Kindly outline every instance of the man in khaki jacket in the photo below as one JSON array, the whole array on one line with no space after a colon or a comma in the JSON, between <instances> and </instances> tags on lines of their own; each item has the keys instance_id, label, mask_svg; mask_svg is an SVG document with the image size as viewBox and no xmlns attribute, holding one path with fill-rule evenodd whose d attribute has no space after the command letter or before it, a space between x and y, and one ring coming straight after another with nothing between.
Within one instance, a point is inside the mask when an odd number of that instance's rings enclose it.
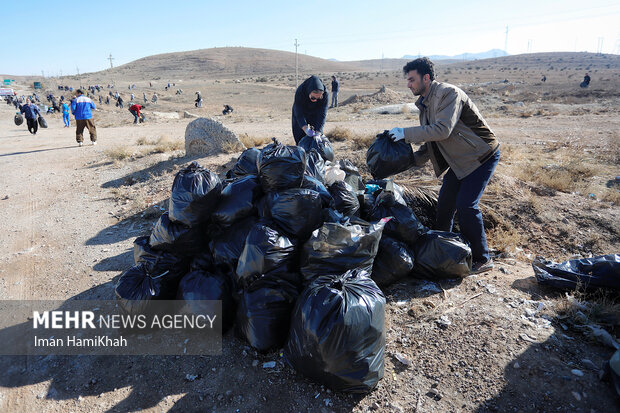
<instances>
[{"instance_id":1,"label":"man in khaki jacket","mask_svg":"<svg viewBox=\"0 0 620 413\"><path fill-rule=\"evenodd\" d=\"M420 148L414 154L416 166L420 166L430 159L437 177L446 171L438 200L436 230L451 231L454 217L456 212L462 236L471 244L473 259L472 273L478 273L490 270L494 266L489 254L481 213L478 207L479 201L500 159L499 144L494 134L480 114L477 108L465 92L453 85L437 82L435 78L433 63L427 58L419 58L406 64L403 68L410 89L415 96L420 96L416 103L420 111L420 126L404 128L393 128L390 132L394 141L405 139L409 143L421 143Z\"/></svg>"}]
</instances>

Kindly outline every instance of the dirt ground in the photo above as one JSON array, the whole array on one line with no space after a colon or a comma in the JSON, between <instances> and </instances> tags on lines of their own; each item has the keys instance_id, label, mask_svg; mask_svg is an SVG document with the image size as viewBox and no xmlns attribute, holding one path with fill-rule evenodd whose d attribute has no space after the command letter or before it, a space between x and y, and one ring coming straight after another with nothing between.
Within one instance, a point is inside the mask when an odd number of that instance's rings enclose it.
<instances>
[{"instance_id":1,"label":"dirt ground","mask_svg":"<svg viewBox=\"0 0 620 413\"><path fill-rule=\"evenodd\" d=\"M472 75L465 64L449 69L448 79L465 87L502 143L502 160L482 202L490 246L497 252L495 270L457 282L430 283L412 279L387 288L385 376L374 391L365 395L335 393L302 377L284 364L280 350L260 355L230 332L224 336L222 356L182 356L136 357L96 356L0 357L0 411L38 412L147 411L215 411L232 412L297 411L533 412L543 411L616 412L620 404L609 383L599 381L599 370L614 351L586 334L583 325L598 324L617 336L620 324L617 298L569 295L538 286L530 264L536 254L558 261L575 257L620 252L620 199L616 177L620 175L619 67L602 68L588 91L574 87L583 69L569 81L560 75L561 66L547 72L547 84L539 83L540 67L531 68L526 81L507 80L497 68L492 76L482 69ZM163 91L163 80L150 89L143 80L134 91L141 102L142 91L160 94L158 105L147 105L147 123L134 126L127 110L104 105L96 113L99 145L77 147L73 128L63 128L60 115L48 115L49 128L30 136L25 126L14 126L12 107L0 103L0 203L2 211L0 274L0 296L4 299L112 299L119 274L133 264L132 242L137 237L148 233L167 202L175 172L190 162L182 150L185 127L191 119L166 119L151 112L192 113L218 119L244 139L262 143L274 136L290 144L290 108L294 88L276 75L258 83L255 78L182 82L183 96ZM341 101L355 94L370 95L386 84L392 100L347 105L329 111L326 132L347 138L333 141L336 158L350 158L368 179L365 151L374 134L393 127L418 124L416 113L376 114L366 111L374 106L412 102L400 74L344 74ZM396 176L398 183L436 188L441 184L428 167ZM232 153L192 159L217 172L239 154ZM201 110L192 106L193 91L202 91L206 105ZM231 117L219 114L225 102L236 108ZM127 84L117 81L117 86L129 102ZM266 361L276 361L276 368L262 368ZM598 312L593 307L604 302L608 305ZM579 308L586 319L575 316Z\"/></svg>"}]
</instances>

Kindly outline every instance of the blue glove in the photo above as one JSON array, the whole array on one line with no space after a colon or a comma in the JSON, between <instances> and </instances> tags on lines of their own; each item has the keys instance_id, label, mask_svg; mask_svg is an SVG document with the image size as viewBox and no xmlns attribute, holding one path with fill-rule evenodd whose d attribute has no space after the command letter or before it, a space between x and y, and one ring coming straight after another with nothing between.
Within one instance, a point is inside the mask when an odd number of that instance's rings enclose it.
<instances>
[{"instance_id":1,"label":"blue glove","mask_svg":"<svg viewBox=\"0 0 620 413\"><path fill-rule=\"evenodd\" d=\"M389 132L390 138L395 142L399 141L404 139L404 130L405 129L396 127L397 128L392 128Z\"/></svg>"},{"instance_id":2,"label":"blue glove","mask_svg":"<svg viewBox=\"0 0 620 413\"><path fill-rule=\"evenodd\" d=\"M310 137L314 137L315 136L319 133L310 128L307 128L306 133L306 135Z\"/></svg>"}]
</instances>

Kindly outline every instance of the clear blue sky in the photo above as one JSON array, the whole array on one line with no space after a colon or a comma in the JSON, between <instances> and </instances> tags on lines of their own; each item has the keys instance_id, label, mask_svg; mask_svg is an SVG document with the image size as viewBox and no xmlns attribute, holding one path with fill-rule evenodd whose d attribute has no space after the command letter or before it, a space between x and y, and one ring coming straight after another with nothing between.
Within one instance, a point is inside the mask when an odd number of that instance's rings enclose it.
<instances>
[{"instance_id":1,"label":"clear blue sky","mask_svg":"<svg viewBox=\"0 0 620 413\"><path fill-rule=\"evenodd\" d=\"M0 73L18 75L62 75L89 72L109 68L108 56L112 54L116 66L153 54L226 46L240 46L295 51L294 38L299 40L299 52L319 57L346 60L397 58L407 55L453 55L505 48L506 30L508 25L507 52L511 54L556 51L578 51L620 53L620 2L611 0L571 0L555 1L535 0L505 1L447 0L434 2L361 0L353 1L270 1L262 2L241 0L217 1L154 0L150 1L84 0L80 2L31 0L27 2L1 2L2 36Z\"/></svg>"}]
</instances>

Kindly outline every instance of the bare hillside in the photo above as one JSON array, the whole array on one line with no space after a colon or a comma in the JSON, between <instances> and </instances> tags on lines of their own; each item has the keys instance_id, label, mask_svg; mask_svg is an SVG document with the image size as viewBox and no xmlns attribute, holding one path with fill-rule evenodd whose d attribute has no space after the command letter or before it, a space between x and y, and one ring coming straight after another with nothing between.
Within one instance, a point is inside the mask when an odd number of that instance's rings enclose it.
<instances>
[{"instance_id":1,"label":"bare hillside","mask_svg":"<svg viewBox=\"0 0 620 413\"><path fill-rule=\"evenodd\" d=\"M156 79L162 76L170 77L191 78L217 77L259 75L281 73L295 73L295 53L275 50L238 47L226 47L162 54L146 57L109 70L96 73L101 75L122 77L124 79L138 79L151 78ZM298 58L299 70L306 72L335 72L360 70L355 66L347 63L335 62L310 56L299 54Z\"/></svg>"}]
</instances>

